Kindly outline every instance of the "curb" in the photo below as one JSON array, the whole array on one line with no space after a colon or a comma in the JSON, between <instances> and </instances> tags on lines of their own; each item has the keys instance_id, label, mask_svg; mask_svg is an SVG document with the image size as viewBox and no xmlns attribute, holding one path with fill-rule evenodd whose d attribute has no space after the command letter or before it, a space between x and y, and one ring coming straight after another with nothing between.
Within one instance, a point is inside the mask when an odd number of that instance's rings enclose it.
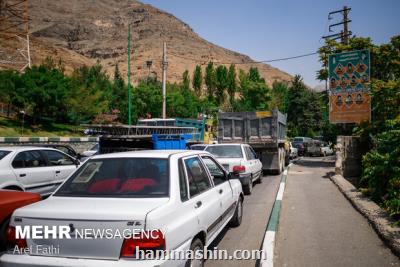
<instances>
[{"instance_id":1,"label":"curb","mask_svg":"<svg viewBox=\"0 0 400 267\"><path fill-rule=\"evenodd\" d=\"M292 164L291 162L285 169L281 176L280 184L276 196L275 200L268 222L262 246L262 251L268 256L260 261L260 267L273 267L274 248L275 242L275 237L279 222L279 218L283 196L284 191L285 189L286 181L289 169Z\"/></svg>"},{"instance_id":2,"label":"curb","mask_svg":"<svg viewBox=\"0 0 400 267\"><path fill-rule=\"evenodd\" d=\"M360 192L348 181L341 175L336 174L336 175L330 177L331 180L348 200L357 211L366 218L378 235L397 257L400 257L400 227L391 226L394 222L385 211L374 202L365 196Z\"/></svg>"}]
</instances>

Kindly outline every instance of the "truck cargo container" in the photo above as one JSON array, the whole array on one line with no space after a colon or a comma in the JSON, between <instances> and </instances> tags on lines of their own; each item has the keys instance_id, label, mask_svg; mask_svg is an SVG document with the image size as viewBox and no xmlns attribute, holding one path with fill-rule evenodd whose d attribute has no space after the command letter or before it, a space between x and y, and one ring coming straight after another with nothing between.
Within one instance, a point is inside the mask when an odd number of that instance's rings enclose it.
<instances>
[{"instance_id":1,"label":"truck cargo container","mask_svg":"<svg viewBox=\"0 0 400 267\"><path fill-rule=\"evenodd\" d=\"M218 112L218 143L245 143L251 145L259 157L263 165L263 170L280 174L289 162L289 145L286 138L286 115L276 109L272 111L240 112Z\"/></svg>"}]
</instances>

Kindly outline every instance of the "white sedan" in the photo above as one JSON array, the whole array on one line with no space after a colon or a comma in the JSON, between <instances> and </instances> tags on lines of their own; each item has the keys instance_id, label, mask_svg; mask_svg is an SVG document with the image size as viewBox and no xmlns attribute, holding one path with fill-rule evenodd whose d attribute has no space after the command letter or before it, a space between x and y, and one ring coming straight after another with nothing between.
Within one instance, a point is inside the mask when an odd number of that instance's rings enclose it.
<instances>
[{"instance_id":1,"label":"white sedan","mask_svg":"<svg viewBox=\"0 0 400 267\"><path fill-rule=\"evenodd\" d=\"M8 230L12 249L17 244L23 247L32 248L27 254L20 253L10 250L1 257L2 266L189 266L203 266L204 260L193 261L185 259L168 260L164 259L150 259L137 258L137 251L201 251L204 246L208 246L229 223L234 226L239 226L242 218L242 206L243 196L240 182L230 176L209 153L201 151L175 151L143 151L118 153L94 156L83 164L53 195L41 202L16 210L12 216ZM67 227L71 237L62 239L56 238L15 238L16 228L25 226L58 227ZM131 232L140 230L155 232L155 236L115 237L115 233ZM81 236L88 229L98 231L111 231L112 238L101 238L95 235ZM43 255L42 250L36 250L37 246L49 248L50 253Z\"/></svg>"},{"instance_id":2,"label":"white sedan","mask_svg":"<svg viewBox=\"0 0 400 267\"><path fill-rule=\"evenodd\" d=\"M14 147L0 147L0 189L7 189L34 192L43 195L51 194L77 167L79 161L60 151L52 148L38 147L30 147L16 146Z\"/></svg>"},{"instance_id":3,"label":"white sedan","mask_svg":"<svg viewBox=\"0 0 400 267\"><path fill-rule=\"evenodd\" d=\"M217 159L224 167L227 170L236 174L239 178L242 184L244 193L250 195L252 192L253 184L257 181L262 182L262 164L252 147L247 144L216 144L212 145L209 145L204 149L214 155Z\"/></svg>"}]
</instances>

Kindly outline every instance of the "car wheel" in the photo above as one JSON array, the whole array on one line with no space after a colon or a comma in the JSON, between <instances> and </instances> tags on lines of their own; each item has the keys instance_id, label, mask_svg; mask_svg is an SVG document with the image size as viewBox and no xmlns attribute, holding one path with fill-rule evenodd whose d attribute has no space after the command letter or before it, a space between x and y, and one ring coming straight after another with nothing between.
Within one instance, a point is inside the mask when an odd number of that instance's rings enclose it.
<instances>
[{"instance_id":1,"label":"car wheel","mask_svg":"<svg viewBox=\"0 0 400 267\"><path fill-rule=\"evenodd\" d=\"M237 227L241 225L243 213L243 201L241 197L240 197L238 201L237 207L236 208L235 213L230 222L230 225L233 227Z\"/></svg>"},{"instance_id":2,"label":"car wheel","mask_svg":"<svg viewBox=\"0 0 400 267\"><path fill-rule=\"evenodd\" d=\"M0 229L0 251L2 251L6 250L6 233L10 220L10 218L8 218L1 224Z\"/></svg>"},{"instance_id":3,"label":"car wheel","mask_svg":"<svg viewBox=\"0 0 400 267\"><path fill-rule=\"evenodd\" d=\"M193 251L193 259L188 259L188 260L185 265L185 267L203 267L204 265L204 254L202 259L197 259L196 256L196 251L201 250L203 250L204 245L203 244L200 239L196 238L192 243L190 247L190 250Z\"/></svg>"},{"instance_id":4,"label":"car wheel","mask_svg":"<svg viewBox=\"0 0 400 267\"><path fill-rule=\"evenodd\" d=\"M253 187L253 182L251 178L250 177L248 185L244 186L243 189L244 193L247 195L251 195Z\"/></svg>"},{"instance_id":5,"label":"car wheel","mask_svg":"<svg viewBox=\"0 0 400 267\"><path fill-rule=\"evenodd\" d=\"M258 182L258 183L262 183L263 177L263 172L261 171L259 175Z\"/></svg>"}]
</instances>

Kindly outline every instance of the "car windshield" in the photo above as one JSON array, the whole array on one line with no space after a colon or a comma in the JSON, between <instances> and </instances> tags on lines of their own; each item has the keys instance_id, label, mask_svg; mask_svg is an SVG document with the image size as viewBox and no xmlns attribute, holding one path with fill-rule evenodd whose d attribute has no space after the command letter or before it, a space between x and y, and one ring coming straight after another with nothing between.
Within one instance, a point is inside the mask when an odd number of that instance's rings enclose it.
<instances>
[{"instance_id":1,"label":"car windshield","mask_svg":"<svg viewBox=\"0 0 400 267\"><path fill-rule=\"evenodd\" d=\"M206 146L204 145L194 145L189 148L192 150L204 150Z\"/></svg>"},{"instance_id":2,"label":"car windshield","mask_svg":"<svg viewBox=\"0 0 400 267\"><path fill-rule=\"evenodd\" d=\"M97 151L99 150L99 144L95 144L90 150Z\"/></svg>"},{"instance_id":3,"label":"car windshield","mask_svg":"<svg viewBox=\"0 0 400 267\"><path fill-rule=\"evenodd\" d=\"M4 158L6 155L10 153L10 151L0 150L0 160Z\"/></svg>"},{"instance_id":4,"label":"car windshield","mask_svg":"<svg viewBox=\"0 0 400 267\"><path fill-rule=\"evenodd\" d=\"M303 138L294 138L294 140L292 141L297 142L303 142Z\"/></svg>"},{"instance_id":5,"label":"car windshield","mask_svg":"<svg viewBox=\"0 0 400 267\"><path fill-rule=\"evenodd\" d=\"M216 145L218 146L210 146L206 148L206 152L207 151L214 155L215 157L220 158L243 158L242 150L240 145L226 145L220 146Z\"/></svg>"},{"instance_id":6,"label":"car windshield","mask_svg":"<svg viewBox=\"0 0 400 267\"><path fill-rule=\"evenodd\" d=\"M106 159L91 159L86 162L64 183L54 195L59 196L100 197L166 197L169 193L169 186L168 159L142 158L108 158Z\"/></svg>"}]
</instances>

